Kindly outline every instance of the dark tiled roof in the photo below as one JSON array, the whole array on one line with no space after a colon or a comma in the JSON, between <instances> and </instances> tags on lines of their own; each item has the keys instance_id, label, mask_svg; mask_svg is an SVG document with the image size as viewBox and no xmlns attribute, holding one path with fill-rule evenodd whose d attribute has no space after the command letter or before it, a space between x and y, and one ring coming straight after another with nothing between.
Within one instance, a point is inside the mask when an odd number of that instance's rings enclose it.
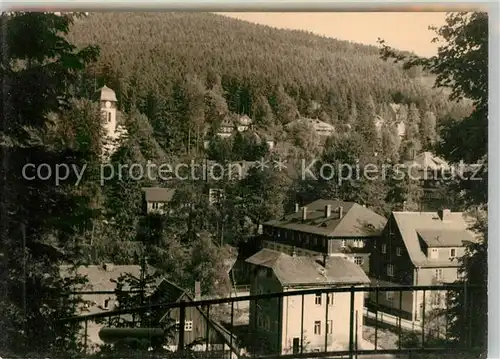
<instances>
[{"instance_id":1,"label":"dark tiled roof","mask_svg":"<svg viewBox=\"0 0 500 359\"><path fill-rule=\"evenodd\" d=\"M340 238L345 237L365 237L376 236L380 234L388 220L367 208L352 202L348 202L325 200L320 199L307 205L307 217L305 221L302 220L302 207L296 212L285 215L282 219L267 221L265 225L288 229L307 233L311 233ZM331 205L331 215L327 219L325 216L325 205ZM343 212L342 219L339 216L338 207L343 207Z\"/></svg>"},{"instance_id":2,"label":"dark tiled roof","mask_svg":"<svg viewBox=\"0 0 500 359\"><path fill-rule=\"evenodd\" d=\"M268 249L264 249L246 260L248 263L272 269L275 275L283 286L336 285L349 285L347 284L360 285L369 284L370 280L359 266L345 258L339 257L326 257L326 267L321 263L323 259L319 259L311 256L290 256L283 253Z\"/></svg>"},{"instance_id":3,"label":"dark tiled roof","mask_svg":"<svg viewBox=\"0 0 500 359\"><path fill-rule=\"evenodd\" d=\"M164 188L156 187L151 187L147 188L142 188L145 193L145 198L146 202L170 202L172 199L175 193L175 189Z\"/></svg>"},{"instance_id":4,"label":"dark tiled roof","mask_svg":"<svg viewBox=\"0 0 500 359\"><path fill-rule=\"evenodd\" d=\"M466 231L460 230L448 230L426 229L420 230L420 228L417 232L420 239L429 247L459 247L464 246L464 242L469 242L473 240L471 234Z\"/></svg>"},{"instance_id":5,"label":"dark tiled roof","mask_svg":"<svg viewBox=\"0 0 500 359\"><path fill-rule=\"evenodd\" d=\"M404 242L407 251L412 262L415 266L426 267L435 267L438 263L434 260L429 260L423 250L421 244L419 233L424 233L431 244L435 242L429 238L440 236L444 240L458 243L458 239L469 238L470 241L475 240L472 232L468 230L470 224L462 212L450 212L445 221L442 221L437 212L393 212L392 216L394 217L397 226ZM440 261L440 266L445 266L456 267L458 262L449 260L447 261ZM450 240L450 236L456 239ZM457 244L457 247L462 246Z\"/></svg>"}]
</instances>

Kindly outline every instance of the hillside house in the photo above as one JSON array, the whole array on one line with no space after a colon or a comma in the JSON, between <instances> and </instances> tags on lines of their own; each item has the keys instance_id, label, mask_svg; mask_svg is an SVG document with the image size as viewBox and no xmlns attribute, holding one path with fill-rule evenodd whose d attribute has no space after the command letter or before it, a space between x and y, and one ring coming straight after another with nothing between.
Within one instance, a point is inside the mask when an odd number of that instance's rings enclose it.
<instances>
[{"instance_id":1,"label":"hillside house","mask_svg":"<svg viewBox=\"0 0 500 359\"><path fill-rule=\"evenodd\" d=\"M257 302L250 301L250 331L257 342L255 351L259 350L264 354L300 354L301 341L304 345L303 352L318 351L348 350L350 330L350 292L343 293L321 293L302 296L289 296L280 298L262 299ZM327 257L293 256L267 249L263 249L246 260L252 265L250 295L287 292L308 289L359 286L367 286L371 282L361 268L346 259L338 257ZM362 341L364 292L356 292L353 311L357 328L353 328L355 342Z\"/></svg>"},{"instance_id":2,"label":"hillside house","mask_svg":"<svg viewBox=\"0 0 500 359\"><path fill-rule=\"evenodd\" d=\"M325 200L320 199L301 207L296 203L294 212L289 213L278 219L269 221L263 224L263 247L291 254L295 251L297 255L316 255L343 256L360 265L368 274L369 270L369 259L372 243L377 240L386 223L386 219L369 209L353 202L348 202Z\"/></svg>"},{"instance_id":3,"label":"hillside house","mask_svg":"<svg viewBox=\"0 0 500 359\"><path fill-rule=\"evenodd\" d=\"M414 154L413 160L408 161L404 164L411 172L412 179L420 179L423 190L423 197L421 206L424 211L433 211L443 207L449 206L452 203L447 203L447 199L443 191L442 181L446 178L451 178L450 175L452 174L453 168L443 159L434 155L430 152L423 152L418 155Z\"/></svg>"},{"instance_id":4,"label":"hillside house","mask_svg":"<svg viewBox=\"0 0 500 359\"><path fill-rule=\"evenodd\" d=\"M243 132L248 130L251 128L253 121L249 116L245 115L239 117L236 124L236 128L238 132Z\"/></svg>"},{"instance_id":5,"label":"hillside house","mask_svg":"<svg viewBox=\"0 0 500 359\"><path fill-rule=\"evenodd\" d=\"M221 358L237 358L241 355L241 350L238 346L238 341L236 337L215 320L206 313L204 308L195 306L191 307L187 307L185 311L184 336L185 345L200 341L204 344L197 344L192 349L196 351L209 351L210 357ZM200 282L195 282L194 297L189 294L186 290L167 280L163 279L159 285L156 293L161 296L161 302L168 303L192 302L196 300L201 300ZM178 307L167 311L159 322L166 324L170 321L179 325L180 315L180 311ZM176 351L179 339L179 328L177 328L175 333L167 347L172 350Z\"/></svg>"},{"instance_id":6,"label":"hillside house","mask_svg":"<svg viewBox=\"0 0 500 359\"><path fill-rule=\"evenodd\" d=\"M171 202L173 197L175 193L175 189L168 188L152 187L147 188L143 188L145 205L147 214L165 214L169 202Z\"/></svg>"},{"instance_id":7,"label":"hillside house","mask_svg":"<svg viewBox=\"0 0 500 359\"><path fill-rule=\"evenodd\" d=\"M235 131L240 132L244 132L249 130L252 128L253 120L249 116L245 115L227 115L223 120L218 129L216 133L219 137L227 138L233 135Z\"/></svg>"},{"instance_id":8,"label":"hillside house","mask_svg":"<svg viewBox=\"0 0 500 359\"><path fill-rule=\"evenodd\" d=\"M115 265L108 263L101 265L80 266L75 268L69 265L64 265L60 267L60 273L63 278L71 276L75 274L82 276L86 276L88 280L88 284L83 287L75 288L75 290L84 291L91 291L112 292L116 290L116 284L114 281L118 280L122 275L130 274L137 278L141 277L141 266L137 265ZM115 294L86 294L82 295L82 300L90 303L82 308L78 308L75 315L94 314L118 309L119 305ZM87 325L87 333L88 337L87 341L89 349L95 345L100 345L104 343L99 336L99 332L105 325L89 321ZM148 266L147 269L148 273L153 274L155 270ZM129 288L122 288L126 290Z\"/></svg>"},{"instance_id":9,"label":"hillside house","mask_svg":"<svg viewBox=\"0 0 500 359\"><path fill-rule=\"evenodd\" d=\"M455 212L446 209L436 212L393 212L379 240L374 247L370 259L370 275L373 285L387 286L410 285L418 286L425 285L435 285L441 283L451 283L459 279L458 272L459 264L457 259L464 255L466 243L474 240L473 234L468 230L468 224L462 212ZM398 293L393 292L379 293L379 309L394 313L412 321L419 321L422 315L423 305L423 292L404 292L401 300ZM444 293L427 293L425 308L439 307L444 304ZM371 304L377 301L373 292L370 296ZM400 299L402 307L399 309Z\"/></svg>"}]
</instances>

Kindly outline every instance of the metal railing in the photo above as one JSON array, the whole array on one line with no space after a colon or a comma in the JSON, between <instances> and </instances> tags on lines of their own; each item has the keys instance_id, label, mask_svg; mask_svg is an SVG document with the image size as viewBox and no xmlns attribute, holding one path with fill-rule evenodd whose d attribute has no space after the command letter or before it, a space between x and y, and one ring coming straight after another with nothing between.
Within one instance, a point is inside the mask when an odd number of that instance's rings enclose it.
<instances>
[{"instance_id":1,"label":"metal railing","mask_svg":"<svg viewBox=\"0 0 500 359\"><path fill-rule=\"evenodd\" d=\"M112 323L112 319L127 316L139 317L147 312L170 316L178 323L163 330L172 332L168 344L179 352L184 351L190 342L201 339L202 345L195 350L207 352L213 350L232 353L231 357L243 357L248 356L264 358L290 357L296 358L329 357L354 357L379 354L406 354L410 356L416 353L476 353L480 351L471 340L474 328L466 324L458 337L449 333L450 313L445 295L466 291L470 293L479 287L456 284L433 285L435 286L344 287L298 290L238 297L171 303L161 303L132 308L125 308L62 319L66 322L84 322L85 339L88 335L89 323L101 322ZM462 318L469 318L466 304ZM194 338L193 332L202 333L203 338ZM81 294L105 294L98 292L81 292ZM193 309L202 315L193 317ZM364 295L369 292L369 300L365 302ZM159 327L161 323L152 323L152 327Z\"/></svg>"}]
</instances>

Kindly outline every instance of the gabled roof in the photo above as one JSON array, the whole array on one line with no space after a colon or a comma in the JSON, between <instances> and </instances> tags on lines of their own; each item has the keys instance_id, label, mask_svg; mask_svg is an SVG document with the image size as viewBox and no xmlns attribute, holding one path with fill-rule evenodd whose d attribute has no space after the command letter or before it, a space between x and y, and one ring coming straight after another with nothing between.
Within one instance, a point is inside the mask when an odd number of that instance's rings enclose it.
<instances>
[{"instance_id":1,"label":"gabled roof","mask_svg":"<svg viewBox=\"0 0 500 359\"><path fill-rule=\"evenodd\" d=\"M279 219L266 222L265 225L293 230L308 233L312 233L334 238L357 237L370 237L379 235L382 231L387 221L386 219L369 209L353 202L346 202L320 199L306 205L307 209L307 217L305 221L302 220L302 208L297 212L290 213ZM325 218L325 205L331 205L331 217ZM339 206L343 208L343 214L341 219L338 210Z\"/></svg>"},{"instance_id":2,"label":"gabled roof","mask_svg":"<svg viewBox=\"0 0 500 359\"><path fill-rule=\"evenodd\" d=\"M439 243L459 247L464 246L463 241L474 241L474 235L469 229L469 224L462 212L451 212L447 215L447 219L443 222L437 212L393 212L392 215L400 232L410 258L413 264L418 267L455 267L459 265L456 261L446 260L429 260L425 254L421 245L422 242L431 247ZM436 239L438 236L440 240Z\"/></svg>"},{"instance_id":3,"label":"gabled roof","mask_svg":"<svg viewBox=\"0 0 500 359\"><path fill-rule=\"evenodd\" d=\"M369 279L364 272L362 268L347 259L340 257L326 257L326 267L321 262L322 260L309 256L290 256L286 254L268 249L263 249L246 260L247 263L268 268L272 270L277 278L283 286L310 286L333 285L362 285L371 283Z\"/></svg>"},{"instance_id":4,"label":"gabled roof","mask_svg":"<svg viewBox=\"0 0 500 359\"><path fill-rule=\"evenodd\" d=\"M175 193L175 189L167 188L153 187L150 187L146 188L142 188L145 193L145 198L146 202L170 202L172 199Z\"/></svg>"}]
</instances>

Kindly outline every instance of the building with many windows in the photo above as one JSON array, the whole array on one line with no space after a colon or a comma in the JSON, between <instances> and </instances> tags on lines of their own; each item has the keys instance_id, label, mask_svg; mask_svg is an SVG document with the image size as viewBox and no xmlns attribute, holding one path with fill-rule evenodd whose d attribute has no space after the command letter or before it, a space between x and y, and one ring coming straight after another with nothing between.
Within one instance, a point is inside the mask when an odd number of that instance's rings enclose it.
<instances>
[{"instance_id":1,"label":"building with many windows","mask_svg":"<svg viewBox=\"0 0 500 359\"><path fill-rule=\"evenodd\" d=\"M280 298L262 299L250 302L250 331L258 343L257 347L265 354L286 354L299 353L302 342L304 351L320 351L347 350L349 344L350 330L351 295L348 291L339 293L322 293L300 296L288 296ZM369 285L370 280L360 267L345 258L324 256L317 257L305 256L292 256L268 249L263 249L246 260L251 266L251 276L250 295L277 293L308 289L340 287L363 286ZM355 326L353 330L354 340L362 346L363 310L364 296L363 292L355 292L353 312Z\"/></svg>"},{"instance_id":2,"label":"building with many windows","mask_svg":"<svg viewBox=\"0 0 500 359\"><path fill-rule=\"evenodd\" d=\"M416 286L435 285L442 283L451 283L459 279L459 265L458 258L464 255L466 243L475 240L472 232L468 230L469 226L468 221L462 212L454 212L444 209L437 212L393 212L384 230L380 239L373 248L370 258L370 275L373 285L387 286L410 285ZM409 320L416 321L421 320L423 309L444 305L444 293L427 293L425 308L424 305L423 292L404 291L400 299L400 292L387 292L379 294L378 303L380 310L391 312ZM370 296L371 305L377 301L374 291Z\"/></svg>"},{"instance_id":3,"label":"building with many windows","mask_svg":"<svg viewBox=\"0 0 500 359\"><path fill-rule=\"evenodd\" d=\"M263 226L263 247L283 252L290 255L294 252L298 255L315 255L341 256L347 258L360 266L368 273L369 269L369 257L372 244L380 235L386 223L386 219L369 209L365 207L352 202L333 201L320 199L301 207L297 203L294 212L289 213L278 219L266 222Z\"/></svg>"}]
</instances>

